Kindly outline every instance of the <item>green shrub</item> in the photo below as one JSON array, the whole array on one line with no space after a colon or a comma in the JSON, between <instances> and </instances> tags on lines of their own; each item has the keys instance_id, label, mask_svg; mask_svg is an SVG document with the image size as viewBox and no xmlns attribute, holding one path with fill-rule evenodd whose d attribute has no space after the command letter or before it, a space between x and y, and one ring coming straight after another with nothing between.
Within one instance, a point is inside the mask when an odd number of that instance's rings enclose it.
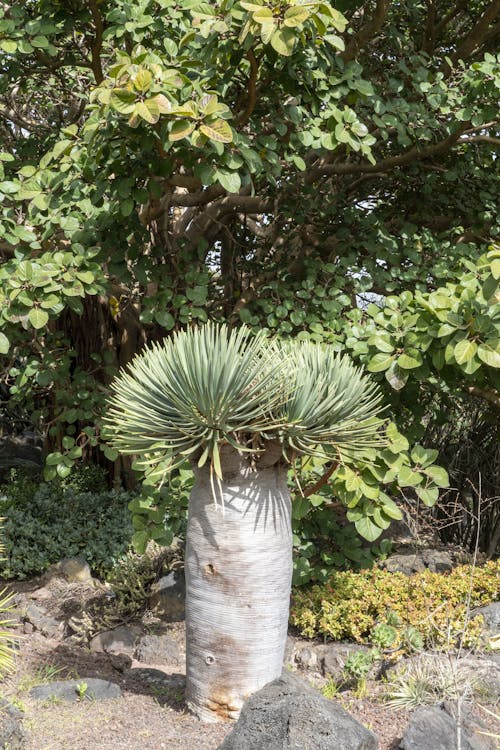
<instances>
[{"instance_id":1,"label":"green shrub","mask_svg":"<svg viewBox=\"0 0 500 750\"><path fill-rule=\"evenodd\" d=\"M5 516L4 532L5 550L5 560L0 562L0 577L20 579L42 573L49 565L66 557L83 556L88 562L94 574L103 576L112 568L117 559L128 551L133 531L128 506L130 494L105 490L96 492L76 490L70 480L43 482L37 486L24 476L8 485L4 485L0 498L0 513ZM75 483L77 488L85 486L81 475ZM92 484L97 480L93 475Z\"/></svg>"},{"instance_id":2,"label":"green shrub","mask_svg":"<svg viewBox=\"0 0 500 750\"><path fill-rule=\"evenodd\" d=\"M333 574L327 583L306 589L295 589L291 614L291 623L296 626L302 635L309 638L320 637L336 640L347 639L366 642L376 623L387 622L387 613L395 613L403 626L415 628L422 637L425 644L433 647L452 646L464 631L467 598L470 589L470 606L475 607L494 601L498 594L498 583L500 571L500 561L492 561L474 569L469 565L459 567L448 574L433 573L427 570L412 576L375 569L358 573L347 571ZM465 644L473 644L479 636L481 623L477 617L466 624Z\"/></svg>"}]
</instances>

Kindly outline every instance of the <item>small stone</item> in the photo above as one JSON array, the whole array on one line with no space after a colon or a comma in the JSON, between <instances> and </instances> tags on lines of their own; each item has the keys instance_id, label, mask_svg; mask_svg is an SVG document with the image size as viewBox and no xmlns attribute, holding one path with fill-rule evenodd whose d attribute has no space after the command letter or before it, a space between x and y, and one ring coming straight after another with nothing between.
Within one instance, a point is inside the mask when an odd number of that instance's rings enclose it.
<instances>
[{"instance_id":1,"label":"small stone","mask_svg":"<svg viewBox=\"0 0 500 750\"><path fill-rule=\"evenodd\" d=\"M382 563L382 567L391 572L400 572L406 575L412 575L415 573L425 570L425 565L421 555L413 553L409 554L396 554L389 557Z\"/></svg>"},{"instance_id":2,"label":"small stone","mask_svg":"<svg viewBox=\"0 0 500 750\"><path fill-rule=\"evenodd\" d=\"M183 571L173 571L160 579L153 585L149 602L149 609L156 615L168 622L180 621L185 618L185 579Z\"/></svg>"},{"instance_id":3,"label":"small stone","mask_svg":"<svg viewBox=\"0 0 500 750\"><path fill-rule=\"evenodd\" d=\"M61 700L73 702L77 702L81 700L102 700L119 698L122 695L120 687L116 684L111 682L94 678L80 678L71 680L57 681L34 687L30 691L30 696L35 699L43 701L48 700Z\"/></svg>"},{"instance_id":4,"label":"small stone","mask_svg":"<svg viewBox=\"0 0 500 750\"><path fill-rule=\"evenodd\" d=\"M45 637L58 639L63 637L65 628L65 623L58 620L48 615L45 609L38 605L33 604L29 604L24 611L23 618L24 622L30 623L34 629L40 631Z\"/></svg>"},{"instance_id":5,"label":"small stone","mask_svg":"<svg viewBox=\"0 0 500 750\"><path fill-rule=\"evenodd\" d=\"M135 646L138 635L137 630L127 626L122 625L112 630L102 632L93 637L90 643L90 650L94 652L104 652L110 654L124 654L132 657L135 650Z\"/></svg>"},{"instance_id":6,"label":"small stone","mask_svg":"<svg viewBox=\"0 0 500 750\"><path fill-rule=\"evenodd\" d=\"M35 629L32 623L28 622L24 622L23 625L23 633L28 635L33 633Z\"/></svg>"},{"instance_id":7,"label":"small stone","mask_svg":"<svg viewBox=\"0 0 500 750\"><path fill-rule=\"evenodd\" d=\"M347 659L353 654L359 652L364 652L368 653L370 649L367 647L359 644L338 642L340 643L333 643L323 646L320 651L321 657L322 672L325 677L330 677L336 682L341 682L345 677L344 669ZM376 669L375 664L370 675L375 677Z\"/></svg>"},{"instance_id":8,"label":"small stone","mask_svg":"<svg viewBox=\"0 0 500 750\"><path fill-rule=\"evenodd\" d=\"M109 660L113 668L120 672L124 672L130 668L132 664L132 659L128 655L122 654L109 654Z\"/></svg>"},{"instance_id":9,"label":"small stone","mask_svg":"<svg viewBox=\"0 0 500 750\"><path fill-rule=\"evenodd\" d=\"M42 587L34 591L30 594L30 598L37 601L42 601L51 598L52 594L50 590L46 587Z\"/></svg>"},{"instance_id":10,"label":"small stone","mask_svg":"<svg viewBox=\"0 0 500 750\"><path fill-rule=\"evenodd\" d=\"M67 558L60 561L58 565L60 573L69 582L89 582L92 578L90 568L86 560L80 557L76 557L74 558Z\"/></svg>"},{"instance_id":11,"label":"small stone","mask_svg":"<svg viewBox=\"0 0 500 750\"><path fill-rule=\"evenodd\" d=\"M318 666L318 657L314 650L310 648L304 648L299 651L295 656L295 660L299 666L303 669L308 670L315 670Z\"/></svg>"},{"instance_id":12,"label":"small stone","mask_svg":"<svg viewBox=\"0 0 500 750\"><path fill-rule=\"evenodd\" d=\"M22 725L22 713L16 708L3 699L0 699L0 748L12 750L23 750L26 746L26 737Z\"/></svg>"},{"instance_id":13,"label":"small stone","mask_svg":"<svg viewBox=\"0 0 500 750\"><path fill-rule=\"evenodd\" d=\"M169 664L178 666L183 664L185 660L185 656L181 651L179 645L171 635L167 634L160 635L145 635L141 637L135 651L135 659L146 664Z\"/></svg>"}]
</instances>

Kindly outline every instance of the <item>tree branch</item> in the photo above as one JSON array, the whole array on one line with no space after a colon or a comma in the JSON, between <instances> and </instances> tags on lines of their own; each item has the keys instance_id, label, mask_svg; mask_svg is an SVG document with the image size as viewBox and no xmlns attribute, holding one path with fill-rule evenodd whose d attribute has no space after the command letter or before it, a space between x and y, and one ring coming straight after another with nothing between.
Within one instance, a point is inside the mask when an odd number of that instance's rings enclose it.
<instances>
[{"instance_id":1,"label":"tree branch","mask_svg":"<svg viewBox=\"0 0 500 750\"><path fill-rule=\"evenodd\" d=\"M458 142L468 124L464 124L459 129L447 137L444 141L422 149L413 147L403 154L383 159L375 164L340 162L336 163L320 164L316 167L304 173L307 183L313 182L325 175L360 174L378 174L412 162L432 158L449 149Z\"/></svg>"},{"instance_id":2,"label":"tree branch","mask_svg":"<svg viewBox=\"0 0 500 750\"><path fill-rule=\"evenodd\" d=\"M346 63L354 59L357 55L360 49L366 45L378 32L382 27L387 15L391 0L376 0L376 7L373 17L364 25L357 32L350 40L346 47L345 51L339 57Z\"/></svg>"},{"instance_id":3,"label":"tree branch","mask_svg":"<svg viewBox=\"0 0 500 750\"><path fill-rule=\"evenodd\" d=\"M497 19L500 12L500 0L494 0L492 2L468 35L461 43L455 52L449 57L454 64L461 59L467 59L483 42L489 35L489 28L491 23Z\"/></svg>"},{"instance_id":4,"label":"tree branch","mask_svg":"<svg viewBox=\"0 0 500 750\"><path fill-rule=\"evenodd\" d=\"M258 75L258 63L252 49L247 51L247 57L250 63L250 70L247 87L247 100L245 108L241 114L237 117L237 126L240 127L244 126L249 120L255 107L257 96L256 84Z\"/></svg>"},{"instance_id":5,"label":"tree branch","mask_svg":"<svg viewBox=\"0 0 500 750\"><path fill-rule=\"evenodd\" d=\"M102 47L102 41L104 28L103 24L103 20L98 8L96 0L89 0L89 7L94 23L95 33L91 49L91 65L94 75L96 84L98 85L103 81L104 77L100 55Z\"/></svg>"}]
</instances>

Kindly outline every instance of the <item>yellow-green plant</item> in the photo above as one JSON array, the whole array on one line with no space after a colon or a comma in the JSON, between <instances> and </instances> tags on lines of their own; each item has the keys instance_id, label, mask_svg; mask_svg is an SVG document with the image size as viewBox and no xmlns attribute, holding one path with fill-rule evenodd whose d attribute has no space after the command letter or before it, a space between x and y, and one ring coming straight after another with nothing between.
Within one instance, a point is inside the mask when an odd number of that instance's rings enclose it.
<instances>
[{"instance_id":1,"label":"yellow-green plant","mask_svg":"<svg viewBox=\"0 0 500 750\"><path fill-rule=\"evenodd\" d=\"M334 573L326 584L312 586L309 590L295 589L290 620L306 638L321 637L337 640L346 638L365 643L375 624L386 618L388 612L396 613L403 626L411 626L417 629L426 644L441 647L450 646L462 636L466 645L473 644L479 639L482 625L481 618L466 619L466 603L470 590L470 606L475 607L491 602L498 596L498 578L500 571L500 561L496 560L473 569L468 565L458 567L448 574L433 573L427 570L412 576L375 569L358 573L349 571Z\"/></svg>"}]
</instances>

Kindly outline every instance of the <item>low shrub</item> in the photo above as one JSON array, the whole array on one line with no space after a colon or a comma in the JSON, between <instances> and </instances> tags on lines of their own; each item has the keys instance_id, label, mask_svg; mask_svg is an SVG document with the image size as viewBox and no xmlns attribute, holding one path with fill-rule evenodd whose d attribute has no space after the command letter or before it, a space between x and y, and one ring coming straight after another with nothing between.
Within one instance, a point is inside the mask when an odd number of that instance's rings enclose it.
<instances>
[{"instance_id":1,"label":"low shrub","mask_svg":"<svg viewBox=\"0 0 500 750\"><path fill-rule=\"evenodd\" d=\"M468 565L458 567L448 574L433 573L428 570L409 576L377 569L357 573L348 571L334 573L325 584L315 585L308 589L295 589L290 620L303 636L310 638L320 637L333 640L350 639L360 642L367 642L374 626L380 622L386 622L388 613L395 613L403 626L416 628L422 637L424 645L431 647L452 647L461 636L465 645L472 645L477 641L481 628L481 621L475 617L466 623L466 604L470 591L470 606L475 607L492 602L498 595L498 583L500 571L500 559L475 568Z\"/></svg>"},{"instance_id":2,"label":"low shrub","mask_svg":"<svg viewBox=\"0 0 500 750\"><path fill-rule=\"evenodd\" d=\"M81 556L87 560L94 574L104 577L112 568L118 558L128 551L133 531L130 516L127 506L131 498L129 493L111 491L103 488L96 472L77 474L74 482L57 480L35 484L30 478L16 477L0 490L0 515L5 516L4 531L5 559L0 562L0 579L21 579L41 573L54 563L66 557ZM97 487L99 491L88 491L86 487Z\"/></svg>"}]
</instances>

